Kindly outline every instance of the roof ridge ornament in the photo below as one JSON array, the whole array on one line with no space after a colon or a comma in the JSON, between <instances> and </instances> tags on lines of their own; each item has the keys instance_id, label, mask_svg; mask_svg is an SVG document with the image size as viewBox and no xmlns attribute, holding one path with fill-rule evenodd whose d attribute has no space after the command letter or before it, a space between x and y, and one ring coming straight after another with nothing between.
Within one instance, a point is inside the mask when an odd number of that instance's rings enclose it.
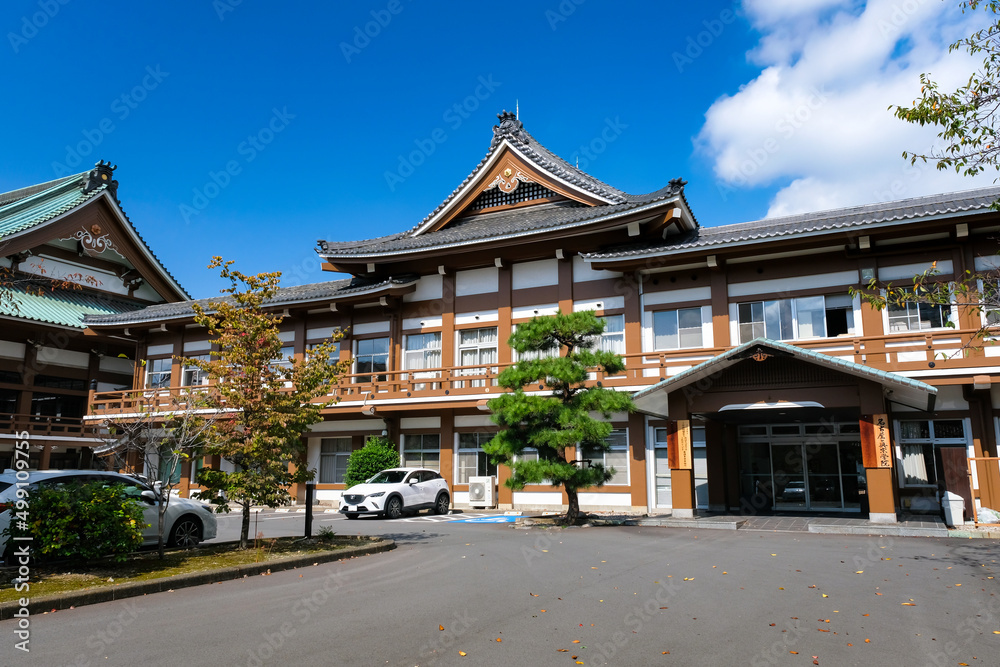
<instances>
[{"instance_id":1,"label":"roof ridge ornament","mask_svg":"<svg viewBox=\"0 0 1000 667\"><path fill-rule=\"evenodd\" d=\"M88 173L87 178L83 191L88 193L103 185L107 187L108 190L117 201L117 193L118 181L113 179L113 172L117 169L117 165L113 165L100 159L95 165L94 169Z\"/></svg>"},{"instance_id":2,"label":"roof ridge ornament","mask_svg":"<svg viewBox=\"0 0 1000 667\"><path fill-rule=\"evenodd\" d=\"M519 119L517 113L504 110L496 116L500 121L499 125L492 126L494 135L490 147L492 151L504 138L512 138L522 143L527 143L529 139L527 132L523 129L523 125Z\"/></svg>"},{"instance_id":3,"label":"roof ridge ornament","mask_svg":"<svg viewBox=\"0 0 1000 667\"><path fill-rule=\"evenodd\" d=\"M672 194L679 194L683 193L684 187L688 182L682 178L674 178L669 181L668 184Z\"/></svg>"}]
</instances>

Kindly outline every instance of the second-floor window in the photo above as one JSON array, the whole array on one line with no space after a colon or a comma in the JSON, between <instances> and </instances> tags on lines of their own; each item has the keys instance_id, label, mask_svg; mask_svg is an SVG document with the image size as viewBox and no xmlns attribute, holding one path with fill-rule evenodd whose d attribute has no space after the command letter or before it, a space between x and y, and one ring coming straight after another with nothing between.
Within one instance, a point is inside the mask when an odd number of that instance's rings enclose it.
<instances>
[{"instance_id":1,"label":"second-floor window","mask_svg":"<svg viewBox=\"0 0 1000 667\"><path fill-rule=\"evenodd\" d=\"M822 296L813 296L739 303L737 307L740 344L760 337L776 340L793 340L819 338L856 333L852 298L847 293Z\"/></svg>"},{"instance_id":2,"label":"second-floor window","mask_svg":"<svg viewBox=\"0 0 1000 667\"><path fill-rule=\"evenodd\" d=\"M460 371L460 375L483 375L490 371L494 372L498 369L494 366L498 360L497 327L487 327L485 328L460 330L458 333L459 365L465 367L483 364L483 367L465 368ZM471 380L470 386L486 386L486 379Z\"/></svg>"},{"instance_id":3,"label":"second-floor window","mask_svg":"<svg viewBox=\"0 0 1000 667\"><path fill-rule=\"evenodd\" d=\"M702 318L701 307L695 307L676 310L657 311L652 314L653 334L653 350L668 350L699 347L703 347Z\"/></svg>"},{"instance_id":4,"label":"second-floor window","mask_svg":"<svg viewBox=\"0 0 1000 667\"><path fill-rule=\"evenodd\" d=\"M404 363L404 368L408 370L414 370L434 368L441 368L441 332L414 334L406 336L405 340Z\"/></svg>"},{"instance_id":5,"label":"second-floor window","mask_svg":"<svg viewBox=\"0 0 1000 667\"><path fill-rule=\"evenodd\" d=\"M183 369L182 386L188 387L208 385L208 373L195 365L185 365ZM189 358L204 361L209 361L211 355L199 355Z\"/></svg>"},{"instance_id":6,"label":"second-floor window","mask_svg":"<svg viewBox=\"0 0 1000 667\"><path fill-rule=\"evenodd\" d=\"M389 347L389 337L383 338L363 339L357 341L357 352L355 356L355 372L359 375L354 380L358 382L385 381L386 377L384 374L388 367Z\"/></svg>"},{"instance_id":7,"label":"second-floor window","mask_svg":"<svg viewBox=\"0 0 1000 667\"><path fill-rule=\"evenodd\" d=\"M172 360L171 358L162 358L160 359L152 359L147 362L147 380L146 384L147 388L170 388Z\"/></svg>"},{"instance_id":8,"label":"second-floor window","mask_svg":"<svg viewBox=\"0 0 1000 667\"><path fill-rule=\"evenodd\" d=\"M624 315L610 315L603 318L605 324L605 328L600 338L599 347L600 350L610 352L621 355L625 354L625 340Z\"/></svg>"},{"instance_id":9,"label":"second-floor window","mask_svg":"<svg viewBox=\"0 0 1000 667\"><path fill-rule=\"evenodd\" d=\"M909 331L920 331L945 327L950 319L951 308L949 304L919 303L908 301L900 303L888 303L886 308L889 333ZM912 294L912 287L906 290L908 294Z\"/></svg>"},{"instance_id":10,"label":"second-floor window","mask_svg":"<svg viewBox=\"0 0 1000 667\"><path fill-rule=\"evenodd\" d=\"M994 279L983 279L979 281L978 287L980 310L984 323L990 326L1000 325L1000 280Z\"/></svg>"}]
</instances>

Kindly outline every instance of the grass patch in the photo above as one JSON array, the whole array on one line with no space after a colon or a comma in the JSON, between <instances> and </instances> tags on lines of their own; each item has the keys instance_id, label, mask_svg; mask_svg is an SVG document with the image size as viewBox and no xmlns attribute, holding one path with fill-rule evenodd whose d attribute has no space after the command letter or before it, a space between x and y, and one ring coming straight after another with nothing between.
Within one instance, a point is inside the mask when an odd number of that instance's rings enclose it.
<instances>
[{"instance_id":1,"label":"grass patch","mask_svg":"<svg viewBox=\"0 0 1000 667\"><path fill-rule=\"evenodd\" d=\"M359 544L356 539L323 537L307 541L300 538L284 538L259 540L256 547L240 551L232 545L210 546L166 553L164 561L159 560L155 551L137 553L124 563L99 562L84 564L72 564L32 565L29 592L16 592L12 579L17 576L13 570L3 574L0 586L0 603L14 601L27 595L33 598L56 593L83 591L135 582L220 570L233 566L277 562L298 556L334 551Z\"/></svg>"}]
</instances>

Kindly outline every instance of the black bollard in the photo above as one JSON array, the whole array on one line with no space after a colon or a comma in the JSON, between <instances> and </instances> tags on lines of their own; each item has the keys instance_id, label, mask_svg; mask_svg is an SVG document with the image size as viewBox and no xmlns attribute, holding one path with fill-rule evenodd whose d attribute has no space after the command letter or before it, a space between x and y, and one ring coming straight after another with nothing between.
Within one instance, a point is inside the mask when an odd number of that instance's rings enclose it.
<instances>
[{"instance_id":1,"label":"black bollard","mask_svg":"<svg viewBox=\"0 0 1000 667\"><path fill-rule=\"evenodd\" d=\"M306 492L305 527L305 538L312 538L313 505L315 488L315 482L306 482Z\"/></svg>"}]
</instances>

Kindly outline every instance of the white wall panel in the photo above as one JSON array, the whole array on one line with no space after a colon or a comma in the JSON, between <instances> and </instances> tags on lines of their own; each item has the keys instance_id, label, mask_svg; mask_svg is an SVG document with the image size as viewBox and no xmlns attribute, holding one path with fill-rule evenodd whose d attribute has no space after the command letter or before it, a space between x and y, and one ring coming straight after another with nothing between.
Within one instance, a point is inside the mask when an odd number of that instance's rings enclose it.
<instances>
[{"instance_id":1,"label":"white wall panel","mask_svg":"<svg viewBox=\"0 0 1000 667\"><path fill-rule=\"evenodd\" d=\"M465 296L479 294L495 293L498 289L498 270L495 266L486 268L461 271L456 272L456 296Z\"/></svg>"},{"instance_id":2,"label":"white wall panel","mask_svg":"<svg viewBox=\"0 0 1000 667\"><path fill-rule=\"evenodd\" d=\"M439 275L428 275L420 278L416 286L416 290L411 293L403 295L403 301L408 302L439 299L443 298L443 276Z\"/></svg>"},{"instance_id":3,"label":"white wall panel","mask_svg":"<svg viewBox=\"0 0 1000 667\"><path fill-rule=\"evenodd\" d=\"M807 275L802 275L788 278L752 281L740 283L731 283L728 287L728 294L732 297L755 295L767 296L769 298L780 298L780 293L798 290L831 287L843 288L849 285L853 285L859 283L859 273L855 270Z\"/></svg>"},{"instance_id":4,"label":"white wall panel","mask_svg":"<svg viewBox=\"0 0 1000 667\"><path fill-rule=\"evenodd\" d=\"M604 270L596 270L592 269L590 263L584 261L581 257L574 255L572 259L573 265L573 281L577 283L621 277L623 275L621 272Z\"/></svg>"},{"instance_id":5,"label":"white wall panel","mask_svg":"<svg viewBox=\"0 0 1000 667\"><path fill-rule=\"evenodd\" d=\"M643 301L645 305L654 305L685 302L711 300L711 289L708 285L703 287L697 287L659 291L644 292L643 297Z\"/></svg>"},{"instance_id":6,"label":"white wall panel","mask_svg":"<svg viewBox=\"0 0 1000 667\"><path fill-rule=\"evenodd\" d=\"M455 315L455 324L459 325L497 322L499 318L498 310L489 310L485 311L461 313Z\"/></svg>"},{"instance_id":7,"label":"white wall panel","mask_svg":"<svg viewBox=\"0 0 1000 667\"><path fill-rule=\"evenodd\" d=\"M434 316L430 317L426 317L404 318L402 325L404 330L431 328L441 327L443 323L443 318L440 316Z\"/></svg>"},{"instance_id":8,"label":"white wall panel","mask_svg":"<svg viewBox=\"0 0 1000 667\"><path fill-rule=\"evenodd\" d=\"M880 281L904 280L911 279L916 275L920 274L930 268L931 264L930 262L881 267L878 270L878 276ZM953 271L953 262L950 260L937 261L937 269L940 274L951 274Z\"/></svg>"},{"instance_id":9,"label":"white wall panel","mask_svg":"<svg viewBox=\"0 0 1000 667\"><path fill-rule=\"evenodd\" d=\"M356 334L389 333L390 325L389 321L379 321L377 322L361 323L353 325L353 333Z\"/></svg>"},{"instance_id":10,"label":"white wall panel","mask_svg":"<svg viewBox=\"0 0 1000 667\"><path fill-rule=\"evenodd\" d=\"M558 285L558 260L554 259L536 261L513 264L512 270L512 289L523 289L543 286Z\"/></svg>"},{"instance_id":11,"label":"white wall panel","mask_svg":"<svg viewBox=\"0 0 1000 667\"><path fill-rule=\"evenodd\" d=\"M558 304L542 304L540 305L527 306L512 309L512 319L518 319L529 318L537 316L555 315L558 311Z\"/></svg>"},{"instance_id":12,"label":"white wall panel","mask_svg":"<svg viewBox=\"0 0 1000 667\"><path fill-rule=\"evenodd\" d=\"M434 417L405 417L400 419L400 428L404 430L409 429L416 429L437 428L441 428L441 418L436 416Z\"/></svg>"},{"instance_id":13,"label":"white wall panel","mask_svg":"<svg viewBox=\"0 0 1000 667\"><path fill-rule=\"evenodd\" d=\"M583 301L574 301L573 311L578 312L588 310L609 310L622 309L626 306L624 296L614 296Z\"/></svg>"}]
</instances>

